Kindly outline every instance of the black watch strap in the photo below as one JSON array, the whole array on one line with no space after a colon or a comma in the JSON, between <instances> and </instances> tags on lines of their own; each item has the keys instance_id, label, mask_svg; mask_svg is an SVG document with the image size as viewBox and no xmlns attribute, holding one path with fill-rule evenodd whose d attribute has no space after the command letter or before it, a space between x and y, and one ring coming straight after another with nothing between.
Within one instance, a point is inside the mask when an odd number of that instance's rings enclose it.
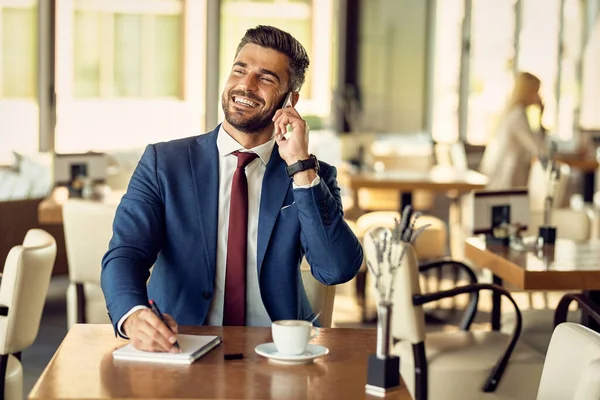
<instances>
[{"instance_id":1,"label":"black watch strap","mask_svg":"<svg viewBox=\"0 0 600 400\"><path fill-rule=\"evenodd\" d=\"M314 169L318 174L319 168L319 164L316 156L311 154L309 158L305 160L300 160L297 162L286 167L286 170L289 177L293 177L296 173L310 169Z\"/></svg>"}]
</instances>

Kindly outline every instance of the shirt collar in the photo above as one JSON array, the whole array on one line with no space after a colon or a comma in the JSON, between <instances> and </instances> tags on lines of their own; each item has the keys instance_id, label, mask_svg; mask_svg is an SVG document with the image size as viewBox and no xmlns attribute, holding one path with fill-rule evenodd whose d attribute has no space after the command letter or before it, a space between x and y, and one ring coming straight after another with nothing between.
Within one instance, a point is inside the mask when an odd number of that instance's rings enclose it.
<instances>
[{"instance_id":1,"label":"shirt collar","mask_svg":"<svg viewBox=\"0 0 600 400\"><path fill-rule=\"evenodd\" d=\"M226 132L222 123L218 131L217 142L217 146L220 158L235 152L233 151L252 152L256 153L265 165L267 165L271 157L275 142L274 138L265 143L250 149L245 148Z\"/></svg>"}]
</instances>

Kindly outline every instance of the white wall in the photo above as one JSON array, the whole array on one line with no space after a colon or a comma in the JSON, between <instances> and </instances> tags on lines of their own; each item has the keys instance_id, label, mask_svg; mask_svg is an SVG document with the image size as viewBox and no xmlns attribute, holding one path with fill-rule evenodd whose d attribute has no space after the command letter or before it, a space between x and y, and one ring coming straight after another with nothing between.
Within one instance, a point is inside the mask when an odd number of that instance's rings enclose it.
<instances>
[{"instance_id":1,"label":"white wall","mask_svg":"<svg viewBox=\"0 0 600 400\"><path fill-rule=\"evenodd\" d=\"M413 132L422 130L425 110L425 97L427 38L427 0L364 0L361 12L359 77L363 99L364 121L363 130L383 132Z\"/></svg>"}]
</instances>

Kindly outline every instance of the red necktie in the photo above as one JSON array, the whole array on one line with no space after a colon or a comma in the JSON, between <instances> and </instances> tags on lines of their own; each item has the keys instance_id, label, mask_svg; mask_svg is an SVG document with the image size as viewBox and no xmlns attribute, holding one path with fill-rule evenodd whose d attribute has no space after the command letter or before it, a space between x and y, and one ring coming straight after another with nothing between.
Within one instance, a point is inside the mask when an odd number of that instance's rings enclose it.
<instances>
[{"instance_id":1,"label":"red necktie","mask_svg":"<svg viewBox=\"0 0 600 400\"><path fill-rule=\"evenodd\" d=\"M248 186L245 171L245 167L259 155L253 153L235 151L231 154L238 156L238 163L233 178L231 192L227 251L223 326L245 326L246 300L247 234L248 206Z\"/></svg>"}]
</instances>

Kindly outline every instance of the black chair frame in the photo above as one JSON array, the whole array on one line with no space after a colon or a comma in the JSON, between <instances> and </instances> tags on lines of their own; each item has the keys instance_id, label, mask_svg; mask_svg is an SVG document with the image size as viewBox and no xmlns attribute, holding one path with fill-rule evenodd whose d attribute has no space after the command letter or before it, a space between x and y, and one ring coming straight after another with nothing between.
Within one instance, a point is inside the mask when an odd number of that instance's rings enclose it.
<instances>
[{"instance_id":1,"label":"black chair frame","mask_svg":"<svg viewBox=\"0 0 600 400\"><path fill-rule=\"evenodd\" d=\"M494 392L498 386L511 356L515 348L522 329L522 315L516 303L508 291L498 285L492 284L477 283L458 287L448 290L432 293L422 294L413 296L413 305L418 306L461 294L478 292L482 290L488 290L503 295L509 299L515 309L516 321L512 336L506 349L502 356L495 365L482 387L482 392ZM427 391L428 379L427 368L428 370L424 341L413 345L413 352L415 364L415 400L427 400L428 395ZM476 315L477 308L472 313L472 319Z\"/></svg>"},{"instance_id":2,"label":"black chair frame","mask_svg":"<svg viewBox=\"0 0 600 400\"><path fill-rule=\"evenodd\" d=\"M477 277L471 268L463 262L449 258L445 258L422 263L419 266L419 272L423 273L433 269L440 271L443 267L448 266L454 267L454 271L458 272L463 271L467 276L469 280L469 284L474 284L478 283ZM477 312L479 296L479 291L470 292L470 299L462 320L459 326L460 329L465 331L469 330ZM439 279L441 274L437 274Z\"/></svg>"},{"instance_id":3,"label":"black chair frame","mask_svg":"<svg viewBox=\"0 0 600 400\"><path fill-rule=\"evenodd\" d=\"M588 314L590 318L594 320L600 325L600 308L594 303L584 294L575 293L567 293L560 300L555 312L554 319L554 328L561 323L566 322L569 306L573 301L577 302L581 309Z\"/></svg>"}]
</instances>

